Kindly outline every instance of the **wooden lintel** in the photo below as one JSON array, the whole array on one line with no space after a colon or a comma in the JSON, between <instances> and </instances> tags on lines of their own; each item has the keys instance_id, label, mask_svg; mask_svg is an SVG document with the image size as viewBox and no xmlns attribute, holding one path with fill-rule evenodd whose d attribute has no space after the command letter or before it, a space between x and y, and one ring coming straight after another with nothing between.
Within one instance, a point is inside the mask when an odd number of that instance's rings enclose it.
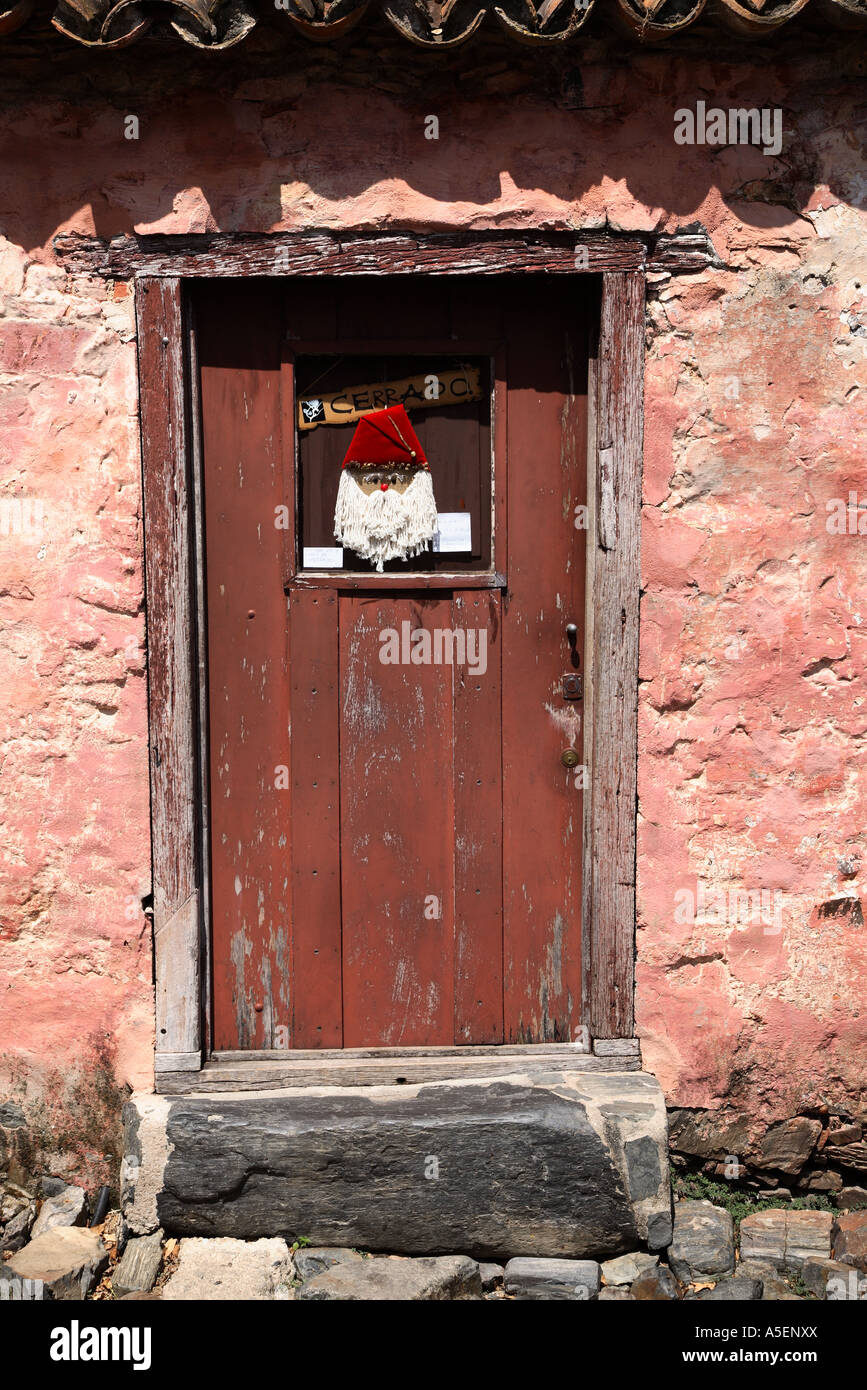
<instances>
[{"instance_id":1,"label":"wooden lintel","mask_svg":"<svg viewBox=\"0 0 867 1390\"><path fill-rule=\"evenodd\" d=\"M119 236L111 240L64 232L53 240L58 262L71 273L114 279L184 276L320 276L370 274L428 274L565 273L645 269L649 273L694 273L709 268L725 268L707 231L690 229L648 238L650 251L643 240L610 234L524 233L502 238L485 232L384 237L324 233L228 234Z\"/></svg>"},{"instance_id":2,"label":"wooden lintel","mask_svg":"<svg viewBox=\"0 0 867 1390\"><path fill-rule=\"evenodd\" d=\"M645 265L646 249L641 240L606 234L553 233L465 233L403 234L391 236L307 232L301 233L120 236L111 240L63 233L53 239L56 259L68 272L123 280L139 276L168 277L317 276L423 274L481 275L511 273L594 273L638 270Z\"/></svg>"}]
</instances>

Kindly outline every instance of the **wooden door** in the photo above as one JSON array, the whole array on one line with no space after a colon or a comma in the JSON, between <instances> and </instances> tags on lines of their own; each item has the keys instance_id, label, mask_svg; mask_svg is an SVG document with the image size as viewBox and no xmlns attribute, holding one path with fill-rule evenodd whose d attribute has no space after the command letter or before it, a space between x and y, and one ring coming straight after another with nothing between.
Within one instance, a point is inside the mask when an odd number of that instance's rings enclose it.
<instances>
[{"instance_id":1,"label":"wooden door","mask_svg":"<svg viewBox=\"0 0 867 1390\"><path fill-rule=\"evenodd\" d=\"M582 702L564 697L564 677L582 673L584 611L587 358L588 290L531 277L293 283L203 287L196 300L205 516L214 1047L218 1049L438 1046L575 1040L581 1024ZM391 563L382 577L363 565L316 577L304 570L305 541L325 545L338 471L306 462L298 442L293 382L325 343L340 361L364 351L385 362L406 353L473 357L491 364L483 406L462 413L410 412L431 462L438 509L473 511L473 555ZM383 633L412 635L397 661L383 662ZM571 622L579 629L574 658L565 631ZM579 765L567 769L560 757L568 749Z\"/></svg>"}]
</instances>

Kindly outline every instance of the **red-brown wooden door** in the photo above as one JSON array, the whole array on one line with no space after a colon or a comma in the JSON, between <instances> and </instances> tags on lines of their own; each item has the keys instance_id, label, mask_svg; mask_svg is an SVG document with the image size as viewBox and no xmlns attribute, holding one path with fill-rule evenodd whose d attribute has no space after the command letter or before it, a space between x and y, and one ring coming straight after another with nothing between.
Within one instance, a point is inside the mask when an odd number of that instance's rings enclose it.
<instances>
[{"instance_id":1,"label":"red-brown wooden door","mask_svg":"<svg viewBox=\"0 0 867 1390\"><path fill-rule=\"evenodd\" d=\"M214 1045L216 1049L434 1046L575 1040L581 1025L581 884L583 704L564 698L562 677L575 671L565 627L578 626L577 661L583 660L585 534L578 509L585 503L588 294L576 286L536 279L435 280L247 285L202 289L196 301L205 529L209 790ZM478 449L493 456L493 551L473 560L426 559L427 570L353 590L350 573L322 584L295 576L311 505L297 480L292 372L310 342L396 351L454 342L456 355L491 351L494 415ZM454 507L469 425L448 424L446 411L431 414L424 438L436 490L438 451L446 503ZM383 634L406 626L423 653L423 638L464 633L465 660L382 662ZM325 520L339 479L320 469ZM578 755L578 770L563 767L566 748Z\"/></svg>"}]
</instances>

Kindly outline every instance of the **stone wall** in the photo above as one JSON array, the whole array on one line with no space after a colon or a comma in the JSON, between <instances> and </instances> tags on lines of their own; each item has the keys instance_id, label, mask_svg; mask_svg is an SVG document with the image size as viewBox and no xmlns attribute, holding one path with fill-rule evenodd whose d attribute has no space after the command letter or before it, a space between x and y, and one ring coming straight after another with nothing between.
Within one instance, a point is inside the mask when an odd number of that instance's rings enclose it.
<instances>
[{"instance_id":1,"label":"stone wall","mask_svg":"<svg viewBox=\"0 0 867 1390\"><path fill-rule=\"evenodd\" d=\"M449 56L418 55L377 25L334 45L314 46L264 23L237 53L198 55L156 38L114 55L69 51L38 29L6 42L0 195L0 429L0 694L2 755L0 1100L14 1107L4 1147L95 1180L109 1166L108 1114L126 1090L149 1088L153 1040L146 701L134 328L129 286L68 278L52 257L54 234L329 228L594 228L649 232L702 223L725 268L652 282L649 296L640 717L638 1019L646 1066L658 1074L670 1105L707 1119L735 1117L741 1153L779 1121L858 1113L865 1070L863 893L865 545L850 494L867 506L864 393L867 344L863 65L846 39L779 35L767 47L695 33L660 50L633 48L605 33L554 55L491 37ZM674 144L674 111L697 103L782 110L782 151ZM425 139L426 115L439 115L439 140ZM82 1098L100 1093L104 1118Z\"/></svg>"},{"instance_id":2,"label":"stone wall","mask_svg":"<svg viewBox=\"0 0 867 1390\"><path fill-rule=\"evenodd\" d=\"M782 1202L819 1197L825 1203L847 1208L867 1207L867 1145L864 1141L867 1111L850 1108L847 1113L831 1114L826 1106L818 1106L814 1112L776 1121L763 1129L747 1111L670 1109L669 1114L670 1157L675 1177L688 1180L698 1172L711 1182L737 1190L756 1200Z\"/></svg>"}]
</instances>

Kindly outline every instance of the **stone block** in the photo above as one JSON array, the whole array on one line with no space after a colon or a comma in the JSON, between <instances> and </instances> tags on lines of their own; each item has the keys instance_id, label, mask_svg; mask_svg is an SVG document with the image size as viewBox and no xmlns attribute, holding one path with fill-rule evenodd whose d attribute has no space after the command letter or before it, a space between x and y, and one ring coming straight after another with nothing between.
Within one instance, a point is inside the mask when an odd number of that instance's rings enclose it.
<instances>
[{"instance_id":1,"label":"stone block","mask_svg":"<svg viewBox=\"0 0 867 1390\"><path fill-rule=\"evenodd\" d=\"M862 1281L867 1292L867 1278L859 1278L858 1272L837 1260L811 1257L803 1262L801 1274L806 1287L817 1297L823 1299L846 1298L850 1291L856 1298L860 1291L860 1285Z\"/></svg>"},{"instance_id":2,"label":"stone block","mask_svg":"<svg viewBox=\"0 0 867 1390\"><path fill-rule=\"evenodd\" d=\"M681 1297L681 1289L671 1270L664 1266L660 1265L643 1273L631 1286L630 1292L636 1301L674 1301Z\"/></svg>"},{"instance_id":3,"label":"stone block","mask_svg":"<svg viewBox=\"0 0 867 1390\"><path fill-rule=\"evenodd\" d=\"M50 1174L42 1174L40 1181L40 1187L43 1198L59 1196L64 1192L68 1185L63 1179Z\"/></svg>"},{"instance_id":4,"label":"stone block","mask_svg":"<svg viewBox=\"0 0 867 1390\"><path fill-rule=\"evenodd\" d=\"M701 1290L695 1293L687 1294L684 1301L757 1301L762 1299L763 1289L763 1282L760 1278L738 1277L730 1277L718 1281L714 1288Z\"/></svg>"},{"instance_id":5,"label":"stone block","mask_svg":"<svg viewBox=\"0 0 867 1390\"><path fill-rule=\"evenodd\" d=\"M128 1242L121 1258L114 1270L111 1278L112 1288L116 1297L122 1297L134 1293L146 1293L152 1289L161 1266L163 1232L159 1230L149 1235L131 1238Z\"/></svg>"},{"instance_id":6,"label":"stone block","mask_svg":"<svg viewBox=\"0 0 867 1390\"><path fill-rule=\"evenodd\" d=\"M761 1281L763 1288L762 1301L803 1301L791 1288L780 1268L770 1263L751 1260L744 1260L737 1265L735 1277L757 1279Z\"/></svg>"},{"instance_id":7,"label":"stone block","mask_svg":"<svg viewBox=\"0 0 867 1390\"><path fill-rule=\"evenodd\" d=\"M297 1277L304 1282L339 1264L362 1261L363 1256L357 1250L339 1247L303 1247L294 1252L293 1261Z\"/></svg>"},{"instance_id":8,"label":"stone block","mask_svg":"<svg viewBox=\"0 0 867 1390\"><path fill-rule=\"evenodd\" d=\"M766 1168L792 1175L799 1173L809 1158L821 1132L821 1122L801 1116L771 1125L764 1135L759 1156L753 1160L754 1167L762 1169Z\"/></svg>"},{"instance_id":9,"label":"stone block","mask_svg":"<svg viewBox=\"0 0 867 1390\"><path fill-rule=\"evenodd\" d=\"M836 1197L837 1203L840 1208L853 1210L867 1208L867 1188L856 1186L849 1186L843 1188Z\"/></svg>"},{"instance_id":10,"label":"stone block","mask_svg":"<svg viewBox=\"0 0 867 1390\"><path fill-rule=\"evenodd\" d=\"M601 1267L601 1275L606 1286L630 1285L644 1273L656 1267L659 1262L659 1256L640 1252L617 1257L603 1263Z\"/></svg>"},{"instance_id":11,"label":"stone block","mask_svg":"<svg viewBox=\"0 0 867 1390\"><path fill-rule=\"evenodd\" d=\"M12 1218L8 1220L3 1228L0 1240L0 1251L18 1251L28 1242L36 1213L35 1203L25 1203Z\"/></svg>"},{"instance_id":12,"label":"stone block","mask_svg":"<svg viewBox=\"0 0 867 1390\"><path fill-rule=\"evenodd\" d=\"M504 1267L500 1264L484 1262L479 1264L479 1269L483 1291L488 1292L502 1286L504 1279Z\"/></svg>"},{"instance_id":13,"label":"stone block","mask_svg":"<svg viewBox=\"0 0 867 1390\"><path fill-rule=\"evenodd\" d=\"M838 1147L827 1144L822 1154L828 1161L844 1168L854 1170L863 1173L867 1172L867 1142L863 1141Z\"/></svg>"},{"instance_id":14,"label":"stone block","mask_svg":"<svg viewBox=\"0 0 867 1390\"><path fill-rule=\"evenodd\" d=\"M712 1279L729 1273L734 1269L735 1255L733 1222L729 1213L705 1200L676 1202L674 1209L674 1224L673 1239L668 1254L669 1263L674 1274L683 1282Z\"/></svg>"},{"instance_id":15,"label":"stone block","mask_svg":"<svg viewBox=\"0 0 867 1390\"><path fill-rule=\"evenodd\" d=\"M860 1124L850 1124L834 1129L829 1129L827 1143L832 1146L843 1146L859 1142L862 1137L862 1128Z\"/></svg>"},{"instance_id":16,"label":"stone block","mask_svg":"<svg viewBox=\"0 0 867 1390\"><path fill-rule=\"evenodd\" d=\"M657 1081L644 1073L563 1072L394 1086L290 1088L262 1095L252 1092L219 1097L136 1097L128 1107L123 1217L131 1234L161 1228L180 1236L306 1237L316 1244L413 1255L459 1248L480 1259L499 1260L513 1256L609 1257L645 1244L657 1249L670 1241L671 1223L664 1100Z\"/></svg>"},{"instance_id":17,"label":"stone block","mask_svg":"<svg viewBox=\"0 0 867 1390\"><path fill-rule=\"evenodd\" d=\"M302 1285L295 1295L297 1301L460 1301L482 1298L482 1286L478 1263L468 1258L459 1256L419 1258L382 1257L337 1264Z\"/></svg>"},{"instance_id":18,"label":"stone block","mask_svg":"<svg viewBox=\"0 0 867 1390\"><path fill-rule=\"evenodd\" d=\"M60 1193L46 1197L33 1226L32 1236L35 1238L56 1227L76 1227L86 1225L87 1217L87 1194L83 1189L73 1186L65 1186Z\"/></svg>"},{"instance_id":19,"label":"stone block","mask_svg":"<svg viewBox=\"0 0 867 1390\"><path fill-rule=\"evenodd\" d=\"M867 1271L867 1210L862 1210L836 1216L831 1231L832 1254L834 1259L863 1271Z\"/></svg>"},{"instance_id":20,"label":"stone block","mask_svg":"<svg viewBox=\"0 0 867 1390\"><path fill-rule=\"evenodd\" d=\"M843 1184L842 1179L838 1173L829 1169L813 1169L803 1175L799 1183L799 1189L811 1192L821 1192L833 1194L842 1190Z\"/></svg>"},{"instance_id":21,"label":"stone block","mask_svg":"<svg viewBox=\"0 0 867 1390\"><path fill-rule=\"evenodd\" d=\"M162 1288L162 1301L204 1300L209 1301L243 1301L288 1299L294 1272L291 1256L286 1242L280 1238L262 1239L249 1242L228 1238L201 1239L193 1238L180 1241L178 1268Z\"/></svg>"},{"instance_id":22,"label":"stone block","mask_svg":"<svg viewBox=\"0 0 867 1390\"><path fill-rule=\"evenodd\" d=\"M73 1226L60 1226L51 1228L32 1240L12 1257L10 1261L0 1267L0 1280L16 1279L29 1282L30 1286L39 1290L36 1296L42 1300L82 1300L93 1289L108 1263L108 1253L97 1232Z\"/></svg>"},{"instance_id":23,"label":"stone block","mask_svg":"<svg viewBox=\"0 0 867 1390\"><path fill-rule=\"evenodd\" d=\"M743 1219L740 1226L740 1246L742 1259L768 1262L781 1269L799 1270L806 1259L812 1257L829 1258L831 1251L831 1227L833 1218L831 1212L796 1210L772 1210L754 1213Z\"/></svg>"},{"instance_id":24,"label":"stone block","mask_svg":"<svg viewBox=\"0 0 867 1390\"><path fill-rule=\"evenodd\" d=\"M27 1209L33 1205L33 1200L29 1193L10 1185L5 1188L0 1184L0 1225L6 1225L23 1211Z\"/></svg>"},{"instance_id":25,"label":"stone block","mask_svg":"<svg viewBox=\"0 0 867 1390\"><path fill-rule=\"evenodd\" d=\"M506 1292L519 1300L576 1300L587 1301L597 1295L600 1287L600 1267L595 1261L562 1259L517 1257L511 1260L505 1266L504 1284Z\"/></svg>"},{"instance_id":26,"label":"stone block","mask_svg":"<svg viewBox=\"0 0 867 1390\"><path fill-rule=\"evenodd\" d=\"M704 1159L721 1159L730 1154L738 1155L744 1153L749 1143L749 1122L747 1117L742 1115L725 1115L715 1111L696 1112L691 1110L672 1109L669 1119L671 1147L677 1152Z\"/></svg>"}]
</instances>

